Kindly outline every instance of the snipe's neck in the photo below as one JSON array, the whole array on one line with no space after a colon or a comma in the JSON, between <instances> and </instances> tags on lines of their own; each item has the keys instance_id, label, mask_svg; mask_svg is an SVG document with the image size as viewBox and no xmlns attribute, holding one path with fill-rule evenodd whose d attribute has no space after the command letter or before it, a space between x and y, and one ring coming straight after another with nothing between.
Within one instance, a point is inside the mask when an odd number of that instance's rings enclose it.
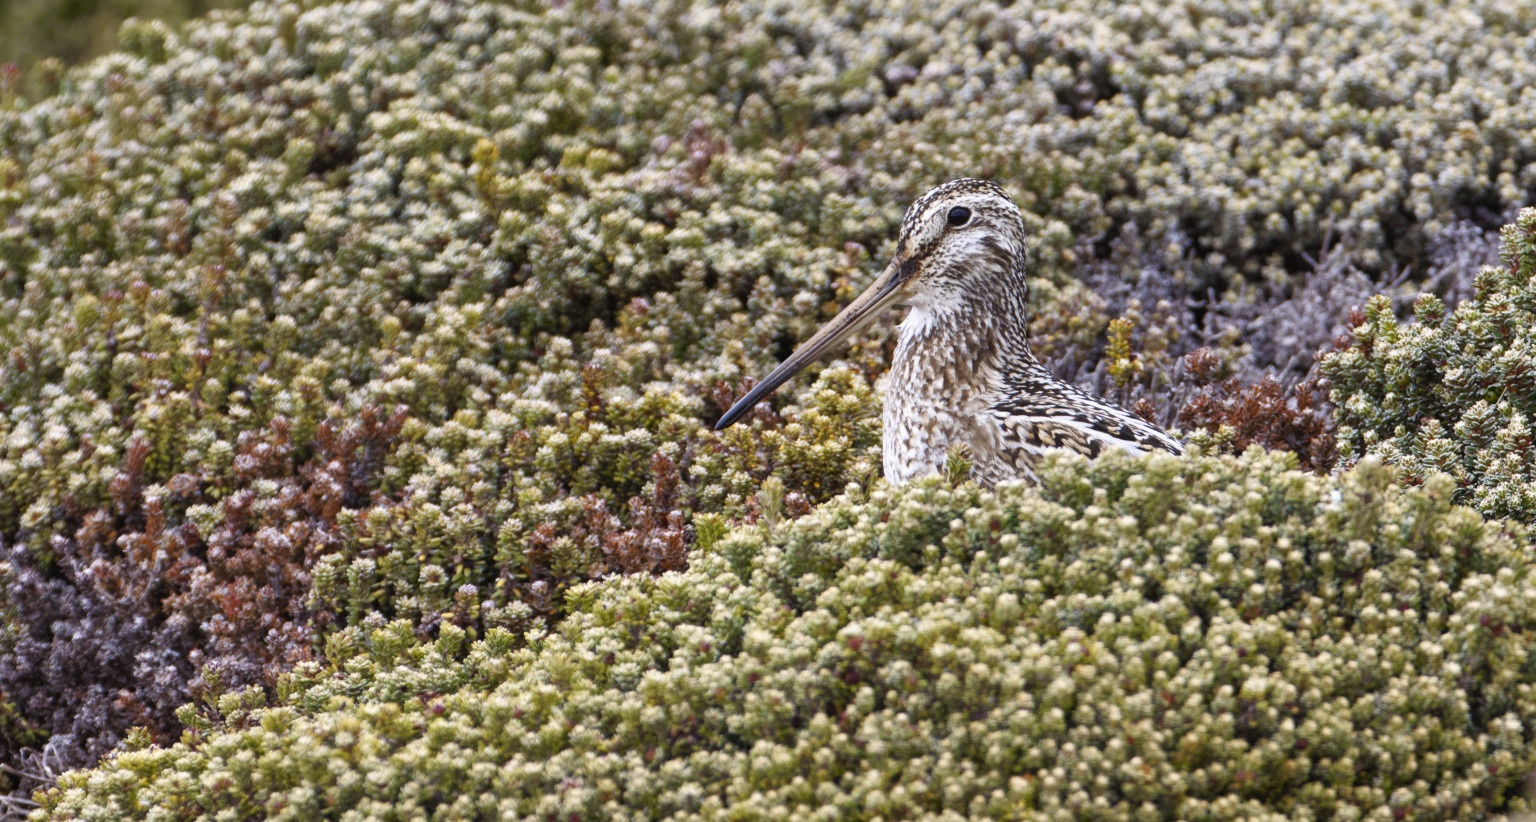
<instances>
[{"instance_id":1,"label":"snipe's neck","mask_svg":"<svg viewBox=\"0 0 1536 822\"><path fill-rule=\"evenodd\" d=\"M901 347L919 346L928 349L927 356L962 360L996 356L1000 361L1021 364L1038 364L1029 346L1028 286L1022 271L1016 268L1007 273L987 272L952 285L941 282L926 290L911 301L911 310L901 327Z\"/></svg>"}]
</instances>

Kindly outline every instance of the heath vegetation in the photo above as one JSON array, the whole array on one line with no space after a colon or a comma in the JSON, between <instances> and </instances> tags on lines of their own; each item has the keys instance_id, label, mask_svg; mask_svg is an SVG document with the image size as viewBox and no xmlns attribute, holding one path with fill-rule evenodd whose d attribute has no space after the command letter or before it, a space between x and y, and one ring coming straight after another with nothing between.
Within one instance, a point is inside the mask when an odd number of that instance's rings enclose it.
<instances>
[{"instance_id":1,"label":"heath vegetation","mask_svg":"<svg viewBox=\"0 0 1536 822\"><path fill-rule=\"evenodd\" d=\"M1056 818L1472 818L1521 810L1536 721L1528 536L1536 505L1528 423L1536 397L1536 212L1517 213L1536 187L1536 7L1513 3L1045 2L1016 6L754 0L728 3L308 1L214 13L183 28L141 19L120 29L117 50L81 67L0 74L0 795L41 818L560 814L952 814ZM1188 459L1053 463L1041 488L986 492L939 478L899 492L879 480L879 381L894 340L883 326L721 435L709 430L717 414L856 293L883 261L911 197L961 175L994 178L1017 198L1034 241L1034 346L1054 371L1183 431L1198 453Z\"/></svg>"}]
</instances>

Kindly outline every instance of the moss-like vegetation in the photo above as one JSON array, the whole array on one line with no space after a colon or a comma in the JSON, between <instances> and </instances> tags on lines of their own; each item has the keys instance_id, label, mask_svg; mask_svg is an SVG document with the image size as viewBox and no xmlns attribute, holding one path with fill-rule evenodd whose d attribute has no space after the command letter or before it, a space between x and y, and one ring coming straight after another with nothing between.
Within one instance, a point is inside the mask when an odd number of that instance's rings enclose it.
<instances>
[{"instance_id":1,"label":"moss-like vegetation","mask_svg":"<svg viewBox=\"0 0 1536 822\"><path fill-rule=\"evenodd\" d=\"M758 527L777 529L840 494L878 490L878 380L889 357L890 332L877 330L723 435L707 426L748 384L846 302L885 255L908 199L951 176L990 176L1018 198L1036 242L1036 347L1055 371L1154 416L1198 429L1208 452L1257 444L1291 450L1318 471L1334 459L1326 409L1293 385L1317 349L1345 331L1348 303L1401 278L1454 300L1488 256L1490 229L1536 190L1531 12L1522 6L1420 7L1121 3L1106 11L1076 0L955 10L793 2L724 5L374 1L261 4L178 29L151 21L124 26L118 51L77 70L0 76L0 757L0 789L15 799L123 744L165 746L194 731L178 754L138 753L152 783L266 720L361 722L391 699L495 690L495 677L396 688L382 660L441 646L445 670L467 672L463 649L531 664L564 613L588 614L602 577L677 572ZM1464 780L1455 808L1499 807L1512 774L1476 776L1455 758L1412 767ZM1272 785L1248 795L1209 775L1187 795L1201 802L1278 801ZM1483 752L1481 702L1448 734ZM1372 641L1363 619L1339 612L1339 647ZM136 802L127 788L56 796L53 802ZM1351 780L1338 758L1302 780L1321 789ZM1328 802L1389 807L1354 782ZM1039 502L1007 498L1021 540ZM302 701L345 681L352 707ZM1231 483L1271 470L1220 462ZM1035 777L1078 765L1044 752ZM1264 521L1310 530L1303 508ZM1022 563L996 584L1028 586ZM249 707L270 697L285 707L258 717ZM697 749L734 757L716 734ZM1409 505L1383 489L1373 506ZM1349 425L1342 452L1363 454Z\"/></svg>"},{"instance_id":2,"label":"moss-like vegetation","mask_svg":"<svg viewBox=\"0 0 1536 822\"><path fill-rule=\"evenodd\" d=\"M762 522L696 548L688 572L594 583L573 591L569 617L524 650L501 629L472 644L456 629L421 644L408 621L353 627L332 636L328 673L313 663L282 681L274 708L235 693L217 704L227 732L193 735L177 746L120 753L97 771L66 777L45 802L51 819L143 814L168 818L378 816L466 818L949 817L1150 819L1483 818L1492 809L1525 807L1512 793L1535 763L1536 677L1529 638L1536 627L1536 575L1522 534L1452 505L1448 477L1404 493L1381 463L1366 464L1335 482L1294 470L1294 459L1254 451L1242 458L1055 461L1037 489L947 488L941 480L831 503L790 524Z\"/></svg>"}]
</instances>

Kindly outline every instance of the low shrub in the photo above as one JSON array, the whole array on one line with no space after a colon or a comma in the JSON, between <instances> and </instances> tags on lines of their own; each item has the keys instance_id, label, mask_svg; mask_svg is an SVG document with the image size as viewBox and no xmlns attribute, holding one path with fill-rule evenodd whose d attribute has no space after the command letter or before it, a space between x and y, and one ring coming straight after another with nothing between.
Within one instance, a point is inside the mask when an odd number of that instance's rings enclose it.
<instances>
[{"instance_id":1,"label":"low shrub","mask_svg":"<svg viewBox=\"0 0 1536 822\"><path fill-rule=\"evenodd\" d=\"M1473 295L1451 311L1436 295L1424 294L1415 302L1413 322L1399 321L1386 297L1373 299L1359 315L1348 348L1328 356L1322 364L1338 409L1340 451L1347 461L1373 453L1401 467L1406 478L1416 482L1441 472L1456 478L1457 499L1490 515L1536 522L1536 450L1532 450L1531 419L1536 413L1536 209L1527 208L1502 233L1502 265L1483 268L1476 278Z\"/></svg>"},{"instance_id":2,"label":"low shrub","mask_svg":"<svg viewBox=\"0 0 1536 822\"><path fill-rule=\"evenodd\" d=\"M566 620L525 647L499 628L475 643L455 627L424 643L407 620L350 626L331 636L326 662L303 663L279 685L274 706L238 693L219 701L219 716L169 748L135 746L47 792L38 820L117 817L314 819L359 816L617 818L959 816L1009 818L1475 818L1527 808L1518 786L1536 762L1535 576L1523 532L1452 504L1454 484L1444 476L1405 490L1392 469L1370 459L1335 481L1296 470L1294 456L1251 450L1242 457L1053 459L1038 489L949 487L940 479L825 504L794 522L762 522L700 538L687 571L589 583L570 590Z\"/></svg>"},{"instance_id":3,"label":"low shrub","mask_svg":"<svg viewBox=\"0 0 1536 822\"><path fill-rule=\"evenodd\" d=\"M854 295L885 256L907 201L946 177L990 176L1016 195L1035 243L1040 352L1082 384L1113 383L1130 400L1163 390L1179 358L1206 344L1245 378L1309 355L1336 317L1271 308L1324 303L1410 265L1456 285L1503 212L1536 190L1529 10L1516 3L1413 9L1353 0L1335 5L1123 2L1107 13L1074 0L956 10L811 4L358 1L255 4L180 28L142 19L121 28L118 51L72 71L0 72L0 661L0 761L87 762L138 723L165 739L182 725L171 706L201 693L207 706L320 655L340 630L404 620L419 637L546 631L575 587L616 572L678 569L692 541L729 521L777 522L878 477L877 385L893 336L878 330L722 435L707 428L722 408ZM1312 277L1327 248L1338 251L1336 275ZM1121 314L1114 357L1107 361L1109 316ZM1314 317L1298 330L1256 317ZM0 769L0 791L31 788Z\"/></svg>"}]
</instances>

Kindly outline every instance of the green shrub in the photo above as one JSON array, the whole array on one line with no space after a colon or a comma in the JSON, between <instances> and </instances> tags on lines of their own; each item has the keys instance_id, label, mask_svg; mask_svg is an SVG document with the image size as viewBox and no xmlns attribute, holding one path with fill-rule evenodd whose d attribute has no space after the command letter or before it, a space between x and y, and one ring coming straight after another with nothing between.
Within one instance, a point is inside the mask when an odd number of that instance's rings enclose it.
<instances>
[{"instance_id":1,"label":"green shrub","mask_svg":"<svg viewBox=\"0 0 1536 822\"><path fill-rule=\"evenodd\" d=\"M1419 481L1440 471L1456 478L1458 499L1490 515L1536 521L1536 451L1532 447L1530 420L1536 413L1536 209L1527 208L1503 232L1502 266L1484 267L1476 278L1474 295L1450 312L1439 298L1425 294L1414 305L1415 323L1398 322L1386 297L1371 300L1356 323L1351 346L1324 359L1321 367L1333 384L1341 448L1346 459L1374 453L1402 467L1408 480Z\"/></svg>"},{"instance_id":2,"label":"green shrub","mask_svg":"<svg viewBox=\"0 0 1536 822\"><path fill-rule=\"evenodd\" d=\"M119 51L74 71L0 72L0 702L0 761L46 745L54 763L86 765L139 724L158 742L180 734L177 705L241 694L380 619L430 637L546 630L571 587L609 574L680 567L690 541L731 521L779 522L877 476L879 431L873 387L885 368L890 331L877 332L723 436L707 430L717 413L848 299L886 255L906 202L946 177L991 176L1015 193L1036 242L1041 353L1085 383L1103 378L1102 329L1122 305L1146 390L1211 331L1210 316L1251 317L1292 293L1336 293L1302 276L1337 236L1340 259L1373 273L1420 262L1536 190L1536 154L1526 97L1536 66L1524 46L1534 13L1518 3L1418 9L1357 1L1332 6L1122 3L1109 12L1072 0L1007 8L975 3L939 19L928 3L897 9L809 3L723 5L375 0L261 4L179 29L147 20L123 27ZM1284 364L1333 323L1305 310L1306 334L1271 327L1217 344L1224 359ZM1206 421L1249 399L1268 409L1284 396L1216 396ZM1312 442L1308 420L1267 440ZM1186 298L1218 293L1203 322ZM28 788L0 770L0 792Z\"/></svg>"},{"instance_id":3,"label":"green shrub","mask_svg":"<svg viewBox=\"0 0 1536 822\"><path fill-rule=\"evenodd\" d=\"M220 702L223 727L196 732L178 746L121 752L94 771L65 776L38 819L106 818L596 817L949 817L1152 819L1479 819L1496 810L1525 808L1516 788L1536 761L1535 574L1522 533L1451 504L1452 483L1442 477L1405 492L1389 468L1372 461L1333 481L1294 470L1294 457L1253 451L1239 458L1056 460L1042 473L1042 488L987 492L930 480L906 490L835 501L790 524L742 527L695 551L688 572L594 582L572 592L570 616L524 650L503 630L470 644L459 630L422 644L407 622L350 627L334 635L327 664L302 666L278 687L278 705L261 709L233 695Z\"/></svg>"}]
</instances>

